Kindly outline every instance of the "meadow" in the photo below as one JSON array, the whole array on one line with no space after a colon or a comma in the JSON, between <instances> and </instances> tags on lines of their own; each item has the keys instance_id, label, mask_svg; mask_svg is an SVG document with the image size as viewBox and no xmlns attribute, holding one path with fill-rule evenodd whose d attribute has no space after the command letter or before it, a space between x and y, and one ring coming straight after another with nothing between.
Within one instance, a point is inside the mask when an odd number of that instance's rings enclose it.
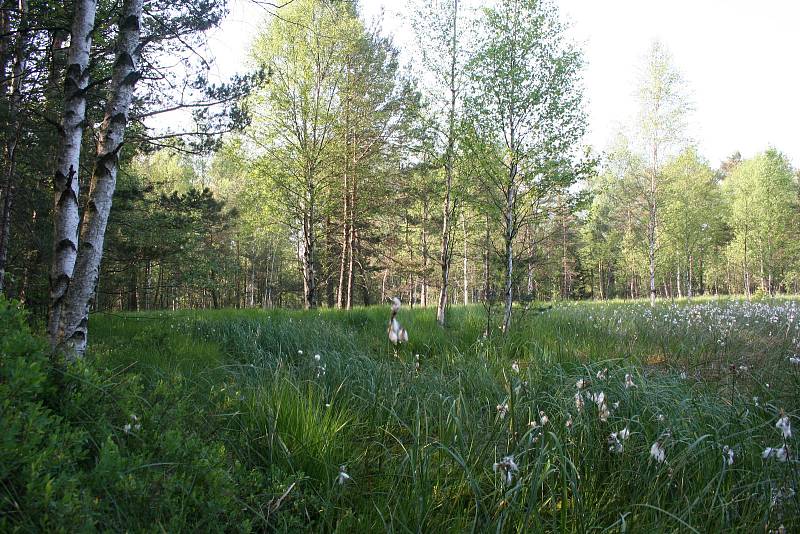
<instances>
[{"instance_id":1,"label":"meadow","mask_svg":"<svg viewBox=\"0 0 800 534\"><path fill-rule=\"evenodd\" d=\"M516 311L514 328L505 336L492 326L487 336L484 307L452 307L447 330L436 326L434 309L402 309L398 318L409 331L410 343L396 349L387 341L388 306L340 311L197 311L93 316L88 361L69 368L48 368L44 360L22 373L4 358L0 387L10 387L11 407L16 401L13 376L28 376L37 396L27 395L57 431L13 434L0 443L6 467L0 474L0 526L10 530L55 529L154 531L507 532L791 532L800 527L796 423L800 410L800 301L789 299L756 301L697 299L651 306L643 302L567 303Z\"/></svg>"}]
</instances>

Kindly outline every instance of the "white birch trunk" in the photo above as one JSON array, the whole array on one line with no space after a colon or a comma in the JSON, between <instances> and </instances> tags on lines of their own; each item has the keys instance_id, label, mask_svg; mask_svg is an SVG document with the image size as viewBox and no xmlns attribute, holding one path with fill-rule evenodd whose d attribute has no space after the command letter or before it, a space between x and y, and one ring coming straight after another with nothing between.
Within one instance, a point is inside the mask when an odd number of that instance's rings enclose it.
<instances>
[{"instance_id":1,"label":"white birch trunk","mask_svg":"<svg viewBox=\"0 0 800 534\"><path fill-rule=\"evenodd\" d=\"M66 70L64 94L64 106L61 133L62 138L58 153L54 181L54 225L53 256L50 273L50 313L48 323L48 331L52 349L63 336L59 330L64 299L72 279L78 248L78 232L80 221L78 201L79 193L79 164L86 109L86 98L85 91L89 81L89 57L92 39L92 32L95 22L96 0L76 0Z\"/></svg>"},{"instance_id":2,"label":"white birch trunk","mask_svg":"<svg viewBox=\"0 0 800 534\"><path fill-rule=\"evenodd\" d=\"M444 326L446 321L447 298L449 281L449 273L451 256L450 229L452 214L451 198L453 174L455 139L455 118L457 91L456 86L456 68L458 49L457 29L458 13L458 0L455 0L453 10L452 31L449 82L450 101L448 123L448 142L445 166L446 181L445 188L445 197L443 205L443 217L442 238L440 255L441 277L441 289L437 306L437 321L440 326Z\"/></svg>"},{"instance_id":3,"label":"white birch trunk","mask_svg":"<svg viewBox=\"0 0 800 534\"><path fill-rule=\"evenodd\" d=\"M510 171L512 178L510 181L506 201L505 213L506 221L505 250L506 258L505 289L505 305L502 329L504 333L508 332L510 325L513 302L513 246L515 218L515 182L516 168L513 162Z\"/></svg>"},{"instance_id":4,"label":"white birch trunk","mask_svg":"<svg viewBox=\"0 0 800 534\"><path fill-rule=\"evenodd\" d=\"M119 25L116 49L116 59L113 70L110 93L103 122L100 128L99 142L90 187L89 200L82 230L80 249L76 260L74 274L66 295L62 314L60 343L68 358L82 357L85 352L88 333L88 319L89 303L97 284L102 257L105 231L111 209L119 163L119 152L123 144L130 106L139 76L137 65L139 58L140 34L143 0L124 0Z\"/></svg>"},{"instance_id":5,"label":"white birch trunk","mask_svg":"<svg viewBox=\"0 0 800 534\"><path fill-rule=\"evenodd\" d=\"M461 215L462 220L463 242L463 302L465 306L469 304L468 273L468 253L467 232L465 216L463 211Z\"/></svg>"}]
</instances>

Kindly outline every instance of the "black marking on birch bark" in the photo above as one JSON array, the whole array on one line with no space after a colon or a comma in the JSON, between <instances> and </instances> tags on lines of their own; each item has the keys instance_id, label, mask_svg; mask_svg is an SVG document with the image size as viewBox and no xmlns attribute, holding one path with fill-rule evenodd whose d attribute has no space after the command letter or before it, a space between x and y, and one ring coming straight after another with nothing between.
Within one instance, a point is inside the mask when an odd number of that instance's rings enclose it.
<instances>
[{"instance_id":1,"label":"black marking on birch bark","mask_svg":"<svg viewBox=\"0 0 800 534\"><path fill-rule=\"evenodd\" d=\"M52 276L50 277L51 289L51 294L57 295L56 298L60 300L65 295L71 279L69 276L64 273L61 273L54 278Z\"/></svg>"},{"instance_id":2,"label":"black marking on birch bark","mask_svg":"<svg viewBox=\"0 0 800 534\"><path fill-rule=\"evenodd\" d=\"M138 31L140 27L140 23L139 16L135 14L131 14L126 17L120 21L120 31L134 30Z\"/></svg>"},{"instance_id":3,"label":"black marking on birch bark","mask_svg":"<svg viewBox=\"0 0 800 534\"><path fill-rule=\"evenodd\" d=\"M64 188L59 192L59 196L56 205L61 207L67 199L72 198L77 204L78 200L74 190L73 190L71 186L74 176L74 170L69 177L63 177L63 174L57 173L57 176L56 180L60 179L64 180ZM56 182L56 186L59 184ZM60 178L58 176L60 174Z\"/></svg>"},{"instance_id":4,"label":"black marking on birch bark","mask_svg":"<svg viewBox=\"0 0 800 534\"><path fill-rule=\"evenodd\" d=\"M137 83L141 76L141 73L137 71L132 71L134 72L129 73L122 82L122 85L128 85L133 86Z\"/></svg>"},{"instance_id":5,"label":"black marking on birch bark","mask_svg":"<svg viewBox=\"0 0 800 534\"><path fill-rule=\"evenodd\" d=\"M80 325L70 336L69 340L73 342L79 342L81 345L84 340L85 338L85 333L81 330L80 329Z\"/></svg>"},{"instance_id":6,"label":"black marking on birch bark","mask_svg":"<svg viewBox=\"0 0 800 534\"><path fill-rule=\"evenodd\" d=\"M59 184L67 182L66 181L67 177L59 170L57 170L54 175L54 187L58 189L60 189L60 188Z\"/></svg>"},{"instance_id":7,"label":"black marking on birch bark","mask_svg":"<svg viewBox=\"0 0 800 534\"><path fill-rule=\"evenodd\" d=\"M69 99L71 100L78 99L82 99L86 97L86 93L88 92L89 88L88 86L83 88L79 87L77 88L70 94L69 95Z\"/></svg>"},{"instance_id":8,"label":"black marking on birch bark","mask_svg":"<svg viewBox=\"0 0 800 534\"><path fill-rule=\"evenodd\" d=\"M77 251L77 244L72 240L67 238L59 241L56 245L56 252L60 252L66 249L71 249Z\"/></svg>"},{"instance_id":9,"label":"black marking on birch bark","mask_svg":"<svg viewBox=\"0 0 800 534\"><path fill-rule=\"evenodd\" d=\"M120 68L123 66L128 66L131 68L135 68L135 64L133 58L129 52L125 51L119 54L119 56L116 61L114 65L114 69Z\"/></svg>"},{"instance_id":10,"label":"black marking on birch bark","mask_svg":"<svg viewBox=\"0 0 800 534\"><path fill-rule=\"evenodd\" d=\"M71 85L78 86L77 81L81 79L83 72L79 63L74 63L67 66L66 69L64 85L65 93L69 94Z\"/></svg>"},{"instance_id":11,"label":"black marking on birch bark","mask_svg":"<svg viewBox=\"0 0 800 534\"><path fill-rule=\"evenodd\" d=\"M124 126L127 122L127 113L120 112L115 114L111 116L110 121L111 124L121 124Z\"/></svg>"}]
</instances>

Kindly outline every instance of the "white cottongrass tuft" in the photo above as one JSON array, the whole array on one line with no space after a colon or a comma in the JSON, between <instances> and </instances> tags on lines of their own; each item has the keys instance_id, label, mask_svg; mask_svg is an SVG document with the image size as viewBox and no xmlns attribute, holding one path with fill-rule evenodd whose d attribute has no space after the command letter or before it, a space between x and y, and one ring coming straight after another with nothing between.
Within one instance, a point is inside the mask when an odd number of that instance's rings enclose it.
<instances>
[{"instance_id":1,"label":"white cottongrass tuft","mask_svg":"<svg viewBox=\"0 0 800 534\"><path fill-rule=\"evenodd\" d=\"M724 461L727 466L730 466L734 464L734 455L735 457L734 450L730 447L726 445L722 448L723 457Z\"/></svg>"},{"instance_id":2,"label":"white cottongrass tuft","mask_svg":"<svg viewBox=\"0 0 800 534\"><path fill-rule=\"evenodd\" d=\"M500 417L500 419L504 419L505 417L509 412L509 407L507 403L501 403L503 404L498 404L496 408L497 412Z\"/></svg>"},{"instance_id":3,"label":"white cottongrass tuft","mask_svg":"<svg viewBox=\"0 0 800 534\"><path fill-rule=\"evenodd\" d=\"M786 462L789 457L788 445L784 445L776 448L771 447L767 447L762 453L762 459L776 458L779 462Z\"/></svg>"},{"instance_id":4,"label":"white cottongrass tuft","mask_svg":"<svg viewBox=\"0 0 800 534\"><path fill-rule=\"evenodd\" d=\"M788 416L784 415L777 420L775 427L782 431L784 439L787 439L791 437L791 424Z\"/></svg>"},{"instance_id":5,"label":"white cottongrass tuft","mask_svg":"<svg viewBox=\"0 0 800 534\"><path fill-rule=\"evenodd\" d=\"M584 401L580 393L581 392L579 392L575 394L575 404L578 411L578 412L582 411L582 410L584 406Z\"/></svg>"},{"instance_id":6,"label":"white cottongrass tuft","mask_svg":"<svg viewBox=\"0 0 800 534\"><path fill-rule=\"evenodd\" d=\"M580 389L584 389L588 384L588 381L584 379L579 379L576 383L576 388L580 390Z\"/></svg>"},{"instance_id":7,"label":"white cottongrass tuft","mask_svg":"<svg viewBox=\"0 0 800 534\"><path fill-rule=\"evenodd\" d=\"M351 476L346 472L346 465L339 465L339 472L335 480L337 484L342 485L351 480L352 480Z\"/></svg>"},{"instance_id":8,"label":"white cottongrass tuft","mask_svg":"<svg viewBox=\"0 0 800 534\"><path fill-rule=\"evenodd\" d=\"M629 437L630 433L626 426L623 430L616 432L611 432L607 439L608 448L609 452L616 453L618 454L623 452L624 448L622 442Z\"/></svg>"},{"instance_id":9,"label":"white cottongrass tuft","mask_svg":"<svg viewBox=\"0 0 800 534\"><path fill-rule=\"evenodd\" d=\"M794 356L793 357L789 357L789 362L792 364L796 365L800 365L800 357Z\"/></svg>"},{"instance_id":10,"label":"white cottongrass tuft","mask_svg":"<svg viewBox=\"0 0 800 534\"><path fill-rule=\"evenodd\" d=\"M316 354L314 355L314 359L316 362L320 362L321 360L321 356L320 354Z\"/></svg>"},{"instance_id":11,"label":"white cottongrass tuft","mask_svg":"<svg viewBox=\"0 0 800 534\"><path fill-rule=\"evenodd\" d=\"M126 423L123 427L123 429L126 434L130 434L133 431L137 431L141 430L141 424L138 417L134 414L131 414L130 417L132 423Z\"/></svg>"},{"instance_id":12,"label":"white cottongrass tuft","mask_svg":"<svg viewBox=\"0 0 800 534\"><path fill-rule=\"evenodd\" d=\"M609 369L605 368L602 370L597 372L595 377L599 380L605 380L607 377L608 370Z\"/></svg>"},{"instance_id":13,"label":"white cottongrass tuft","mask_svg":"<svg viewBox=\"0 0 800 534\"><path fill-rule=\"evenodd\" d=\"M632 375L630 374L626 374L625 377L625 388L627 389L632 387L636 387L632 379Z\"/></svg>"},{"instance_id":14,"label":"white cottongrass tuft","mask_svg":"<svg viewBox=\"0 0 800 534\"><path fill-rule=\"evenodd\" d=\"M546 415L544 411L539 411L540 424L542 427L546 425L549 421L549 419L547 415Z\"/></svg>"},{"instance_id":15,"label":"white cottongrass tuft","mask_svg":"<svg viewBox=\"0 0 800 534\"><path fill-rule=\"evenodd\" d=\"M517 361L514 361L511 366L512 370L516 373L519 373L520 371L520 367Z\"/></svg>"},{"instance_id":16,"label":"white cottongrass tuft","mask_svg":"<svg viewBox=\"0 0 800 534\"><path fill-rule=\"evenodd\" d=\"M650 456L654 459L659 463L663 463L666 459L664 446L658 441L657 441L652 444L650 451Z\"/></svg>"},{"instance_id":17,"label":"white cottongrass tuft","mask_svg":"<svg viewBox=\"0 0 800 534\"><path fill-rule=\"evenodd\" d=\"M505 456L500 462L493 463L493 470L495 473L499 472L502 473L504 485L512 485L514 473L518 472L519 469L514 460L513 455Z\"/></svg>"},{"instance_id":18,"label":"white cottongrass tuft","mask_svg":"<svg viewBox=\"0 0 800 534\"><path fill-rule=\"evenodd\" d=\"M602 391L595 394L587 394L587 397L595 403L598 409L598 415L601 421L606 422L610 416L610 412L607 405L605 395Z\"/></svg>"},{"instance_id":19,"label":"white cottongrass tuft","mask_svg":"<svg viewBox=\"0 0 800 534\"><path fill-rule=\"evenodd\" d=\"M569 414L568 418L565 422L565 427L570 430L573 425L573 419L571 414Z\"/></svg>"}]
</instances>

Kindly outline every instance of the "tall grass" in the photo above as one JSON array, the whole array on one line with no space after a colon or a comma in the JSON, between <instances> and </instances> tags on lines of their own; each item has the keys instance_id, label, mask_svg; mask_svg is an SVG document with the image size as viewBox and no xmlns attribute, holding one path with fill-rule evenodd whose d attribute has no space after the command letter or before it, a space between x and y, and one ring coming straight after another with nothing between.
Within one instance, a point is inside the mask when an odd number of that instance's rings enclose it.
<instances>
[{"instance_id":1,"label":"tall grass","mask_svg":"<svg viewBox=\"0 0 800 534\"><path fill-rule=\"evenodd\" d=\"M373 308L341 312L233 311L101 317L93 325L97 361L122 369L136 369L154 380L178 373L194 384L196 403L235 461L268 475L278 472L294 483L264 498L265 508L254 512L263 524L279 530L302 523L310 530L420 532L637 531L763 531L783 526L798 528L798 467L794 436L788 440L792 458L786 462L761 458L763 448L784 445L775 423L782 409L797 423L800 367L789 362L800 346L796 301L752 303L706 301L661 305L654 310L640 303L561 304L544 313L519 314L512 333L483 337L485 318L480 307L455 307L450 312L448 329L437 328L432 309L402 310L399 318L410 333L410 343L395 350L386 340L387 309ZM510 455L518 466L509 485L493 464ZM630 432L620 453L609 452L608 435L627 427ZM611 414L605 422L587 395L603 391ZM655 441L664 445L667 460L661 464L649 456ZM583 410L576 409L576 380L592 381L582 392ZM725 446L734 448L734 463L728 466L722 451ZM352 479L340 485L335 480L342 465ZM630 374L636 387L625 388L625 374Z\"/></svg>"}]
</instances>

